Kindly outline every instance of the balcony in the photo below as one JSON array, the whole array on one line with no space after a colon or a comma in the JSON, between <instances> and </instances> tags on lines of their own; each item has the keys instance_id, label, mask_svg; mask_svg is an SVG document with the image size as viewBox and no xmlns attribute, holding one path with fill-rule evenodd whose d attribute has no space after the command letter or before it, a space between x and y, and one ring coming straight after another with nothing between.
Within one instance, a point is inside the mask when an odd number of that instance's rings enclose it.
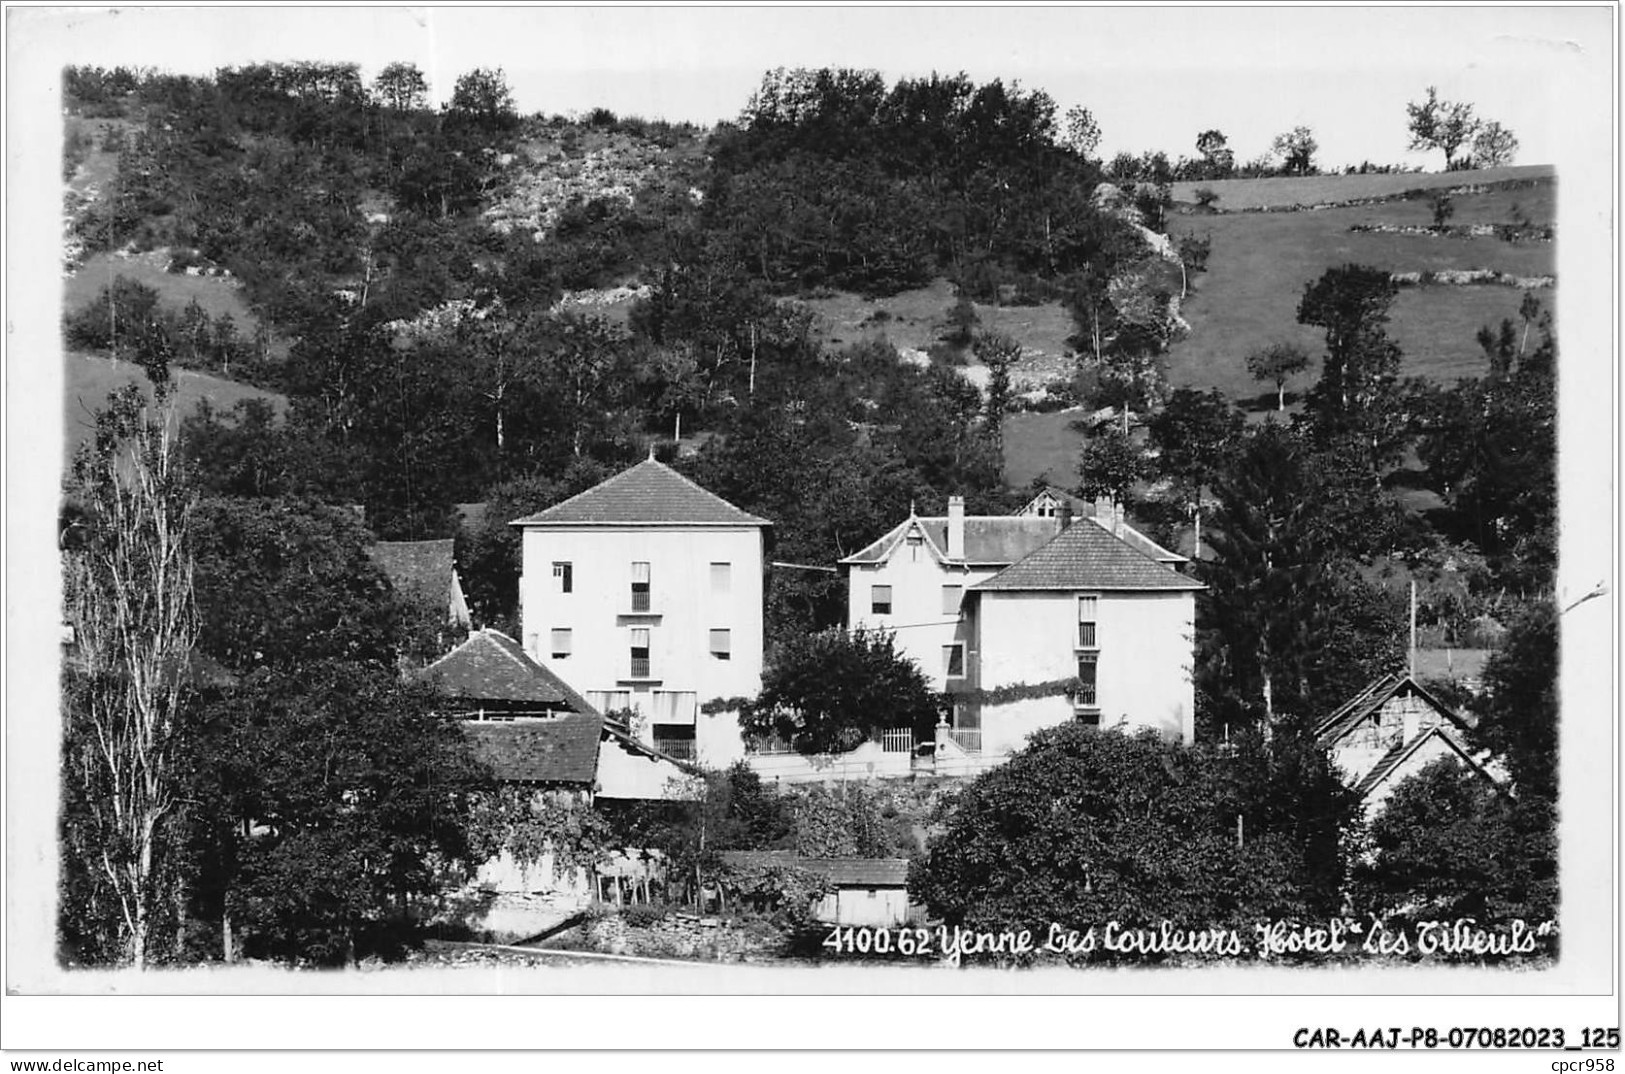
<instances>
[{"instance_id":1,"label":"balcony","mask_svg":"<svg viewBox=\"0 0 1625 1074\"><path fill-rule=\"evenodd\" d=\"M697 756L696 742L692 739L666 739L657 737L654 741L654 748L665 755L678 760L689 761L695 760Z\"/></svg>"},{"instance_id":2,"label":"balcony","mask_svg":"<svg viewBox=\"0 0 1625 1074\"><path fill-rule=\"evenodd\" d=\"M1096 629L1096 622L1079 622L1077 648L1082 649L1092 649L1097 648Z\"/></svg>"},{"instance_id":3,"label":"balcony","mask_svg":"<svg viewBox=\"0 0 1625 1074\"><path fill-rule=\"evenodd\" d=\"M630 609L632 613L637 614L648 613L651 609L651 592L646 589L634 589L631 594L631 602Z\"/></svg>"},{"instance_id":4,"label":"balcony","mask_svg":"<svg viewBox=\"0 0 1625 1074\"><path fill-rule=\"evenodd\" d=\"M633 657L630 661L630 679L652 679L651 659L647 657Z\"/></svg>"}]
</instances>

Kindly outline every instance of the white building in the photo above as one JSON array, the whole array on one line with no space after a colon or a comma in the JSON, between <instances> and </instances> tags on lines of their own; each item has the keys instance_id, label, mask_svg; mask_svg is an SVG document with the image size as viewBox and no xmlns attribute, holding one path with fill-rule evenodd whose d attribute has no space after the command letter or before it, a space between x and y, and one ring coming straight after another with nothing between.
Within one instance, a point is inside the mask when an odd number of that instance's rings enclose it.
<instances>
[{"instance_id":1,"label":"white building","mask_svg":"<svg viewBox=\"0 0 1625 1074\"><path fill-rule=\"evenodd\" d=\"M720 767L744 755L736 712L701 713L701 706L712 699L755 696L761 687L764 538L769 522L740 510L652 458L550 508L512 523L522 531L521 619L524 649L605 713L632 708L642 716L640 738L670 755Z\"/></svg>"},{"instance_id":2,"label":"white building","mask_svg":"<svg viewBox=\"0 0 1625 1074\"><path fill-rule=\"evenodd\" d=\"M843 561L849 572L849 626L892 631L899 650L916 660L935 688L958 695L951 738L958 748L990 758L1021 748L1032 731L1074 719L1101 726L1150 727L1187 743L1194 738L1194 593L1203 587L1176 569L1186 559L1162 548L1115 517L1073 517L1071 498L1046 492L1014 516L965 516L961 498L951 498L947 517L912 516L875 543Z\"/></svg>"}]
</instances>

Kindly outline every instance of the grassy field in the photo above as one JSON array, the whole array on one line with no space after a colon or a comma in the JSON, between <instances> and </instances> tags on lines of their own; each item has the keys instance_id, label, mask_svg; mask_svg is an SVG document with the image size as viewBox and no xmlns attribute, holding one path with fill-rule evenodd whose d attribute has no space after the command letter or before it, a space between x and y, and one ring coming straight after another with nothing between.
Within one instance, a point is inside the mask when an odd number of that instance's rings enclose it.
<instances>
[{"instance_id":1,"label":"grassy field","mask_svg":"<svg viewBox=\"0 0 1625 1074\"><path fill-rule=\"evenodd\" d=\"M69 351L64 358L64 458L70 458L79 445L94 433L94 412L102 407L115 389L131 383L145 384L144 374L128 361L118 362L106 358ZM179 391L179 409L183 416L192 413L200 400L207 399L217 408L228 409L244 398L268 398L280 413L286 408L286 399L282 396L205 374L176 368L175 373Z\"/></svg>"},{"instance_id":2,"label":"grassy field","mask_svg":"<svg viewBox=\"0 0 1625 1074\"><path fill-rule=\"evenodd\" d=\"M1221 212L1306 205L1333 204L1365 199L1396 197L1409 191L1520 180L1553 178L1554 169L1547 165L1528 165L1459 172L1341 175L1188 182L1171 184L1175 202L1194 203L1196 189L1207 188L1220 195L1216 206Z\"/></svg>"},{"instance_id":3,"label":"grassy field","mask_svg":"<svg viewBox=\"0 0 1625 1074\"><path fill-rule=\"evenodd\" d=\"M1207 273L1197 277L1197 289L1181 307L1192 334L1172 347L1168 357L1170 380L1175 387L1216 388L1237 400L1259 398L1265 387L1250 379L1243 362L1250 351L1277 340L1301 343L1313 356L1321 352L1321 331L1296 324L1296 309L1305 287L1331 267L1353 262L1403 272L1485 268L1526 277L1550 274L1555 270L1555 243L1508 243L1493 237L1463 238L1349 231L1356 224L1428 225L1432 217L1424 201L1395 201L1375 205L1300 212L1176 217L1171 225L1176 238L1184 234L1211 235L1213 245ZM1402 375L1422 375L1447 380L1483 371L1483 359L1473 337L1481 326L1516 316L1522 293L1513 287L1487 286L1432 286L1402 290L1394 305L1390 331L1405 353ZM1551 186L1457 196L1453 224L1508 222L1514 203L1536 223L1550 223L1554 207ZM1552 305L1556 289L1542 289L1538 296ZM1302 378L1304 387L1316 376L1313 369Z\"/></svg>"}]
</instances>

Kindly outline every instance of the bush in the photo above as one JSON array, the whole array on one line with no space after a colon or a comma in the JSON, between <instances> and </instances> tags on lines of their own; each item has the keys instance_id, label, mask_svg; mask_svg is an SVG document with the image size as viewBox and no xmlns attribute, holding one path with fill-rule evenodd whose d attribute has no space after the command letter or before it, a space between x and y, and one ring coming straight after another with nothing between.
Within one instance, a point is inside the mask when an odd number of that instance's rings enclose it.
<instances>
[{"instance_id":1,"label":"bush","mask_svg":"<svg viewBox=\"0 0 1625 1074\"><path fill-rule=\"evenodd\" d=\"M669 907L662 904L636 904L625 907L620 914L627 926L639 928L650 927L664 920L670 912Z\"/></svg>"},{"instance_id":2,"label":"bush","mask_svg":"<svg viewBox=\"0 0 1625 1074\"><path fill-rule=\"evenodd\" d=\"M1203 187L1195 190L1194 195L1197 205L1205 209L1212 208L1221 196L1210 188Z\"/></svg>"}]
</instances>

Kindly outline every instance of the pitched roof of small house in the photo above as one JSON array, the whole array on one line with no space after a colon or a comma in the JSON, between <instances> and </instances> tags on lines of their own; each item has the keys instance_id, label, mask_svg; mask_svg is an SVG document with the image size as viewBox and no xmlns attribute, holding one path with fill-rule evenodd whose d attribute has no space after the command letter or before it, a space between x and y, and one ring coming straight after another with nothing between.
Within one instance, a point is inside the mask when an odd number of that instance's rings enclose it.
<instances>
[{"instance_id":1,"label":"pitched roof of small house","mask_svg":"<svg viewBox=\"0 0 1625 1074\"><path fill-rule=\"evenodd\" d=\"M441 594L449 592L454 570L454 540L449 538L436 540L375 542L370 549L371 557L384 572L398 591L432 593L438 599Z\"/></svg>"},{"instance_id":2,"label":"pitched roof of small house","mask_svg":"<svg viewBox=\"0 0 1625 1074\"><path fill-rule=\"evenodd\" d=\"M1147 591L1195 590L1205 588L1202 584L1162 563L1090 520L1073 523L1031 553L999 573L970 587L974 591L1087 590L1124 590Z\"/></svg>"},{"instance_id":3,"label":"pitched roof of small house","mask_svg":"<svg viewBox=\"0 0 1625 1074\"><path fill-rule=\"evenodd\" d=\"M988 566L1007 565L1015 562L1052 538L1060 525L1057 519L1033 516L967 516L964 520L965 555L961 563ZM841 560L842 564L871 564L885 561L899 542L904 540L912 529L917 528L931 552L939 561L950 562L947 552L948 519L943 516L911 516L862 550Z\"/></svg>"},{"instance_id":4,"label":"pitched roof of small house","mask_svg":"<svg viewBox=\"0 0 1625 1074\"><path fill-rule=\"evenodd\" d=\"M1470 724L1458 714L1441 702L1407 674L1389 673L1375 679L1316 726L1315 733L1317 743L1324 748L1341 739L1397 695L1414 695L1421 698L1463 732L1470 730Z\"/></svg>"},{"instance_id":5,"label":"pitched roof of small house","mask_svg":"<svg viewBox=\"0 0 1625 1074\"><path fill-rule=\"evenodd\" d=\"M576 495L542 511L510 523L516 526L582 526L605 525L659 526L771 526L768 521L737 508L652 457Z\"/></svg>"},{"instance_id":6,"label":"pitched roof of small house","mask_svg":"<svg viewBox=\"0 0 1625 1074\"><path fill-rule=\"evenodd\" d=\"M801 869L824 877L837 887L905 887L907 883L908 858L823 858L801 857L790 851L725 851L718 856L725 864L736 867L784 867Z\"/></svg>"},{"instance_id":7,"label":"pitched roof of small house","mask_svg":"<svg viewBox=\"0 0 1625 1074\"><path fill-rule=\"evenodd\" d=\"M549 718L508 721L465 721L460 726L472 745L476 757L490 767L498 779L505 782L580 784L590 786L596 781L598 753L603 722L597 714L568 714Z\"/></svg>"},{"instance_id":8,"label":"pitched roof of small house","mask_svg":"<svg viewBox=\"0 0 1625 1074\"><path fill-rule=\"evenodd\" d=\"M474 701L497 702L507 705L530 704L546 708L562 708L597 718L598 714L589 702L543 665L531 658L513 638L493 629L474 631L463 643L418 673L419 677L436 679L441 692L449 696Z\"/></svg>"},{"instance_id":9,"label":"pitched roof of small house","mask_svg":"<svg viewBox=\"0 0 1625 1074\"><path fill-rule=\"evenodd\" d=\"M1463 763L1491 782L1497 782L1494 777L1472 757L1465 745L1442 728L1434 727L1408 741L1399 743L1389 750L1359 782L1354 789L1361 798L1366 797L1395 773L1431 739L1437 738L1456 754Z\"/></svg>"}]
</instances>

